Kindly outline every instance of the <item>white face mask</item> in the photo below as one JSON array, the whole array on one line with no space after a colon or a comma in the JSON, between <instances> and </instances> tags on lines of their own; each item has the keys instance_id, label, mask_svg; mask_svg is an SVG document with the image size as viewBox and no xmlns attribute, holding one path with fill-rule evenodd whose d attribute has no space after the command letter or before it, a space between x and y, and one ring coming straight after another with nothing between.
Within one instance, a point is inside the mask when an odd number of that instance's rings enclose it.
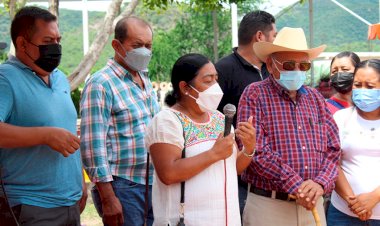
<instances>
[{"instance_id":1,"label":"white face mask","mask_svg":"<svg viewBox=\"0 0 380 226\"><path fill-rule=\"evenodd\" d=\"M125 51L124 46L119 42L121 46L125 52L125 57L121 56L122 55L117 52L117 53L132 70L137 71L142 71L147 70L147 68L152 56L152 51L144 47L137 48L130 51Z\"/></svg>"},{"instance_id":2,"label":"white face mask","mask_svg":"<svg viewBox=\"0 0 380 226\"><path fill-rule=\"evenodd\" d=\"M203 112L212 112L216 110L223 96L223 92L220 87L218 83L215 83L207 89L202 92L200 92L192 86L190 84L190 87L194 89L198 94L198 98L196 98L190 95L189 96L195 100L199 107Z\"/></svg>"}]
</instances>

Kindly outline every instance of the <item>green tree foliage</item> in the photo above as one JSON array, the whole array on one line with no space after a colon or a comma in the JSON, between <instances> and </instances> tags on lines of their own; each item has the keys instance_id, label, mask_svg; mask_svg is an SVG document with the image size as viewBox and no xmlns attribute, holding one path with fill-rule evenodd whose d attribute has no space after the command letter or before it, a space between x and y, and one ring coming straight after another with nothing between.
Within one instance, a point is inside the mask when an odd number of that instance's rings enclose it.
<instances>
[{"instance_id":1,"label":"green tree foliage","mask_svg":"<svg viewBox=\"0 0 380 226\"><path fill-rule=\"evenodd\" d=\"M266 2L268 2L268 0L256 0L254 1L242 1L237 3L238 11L239 16L242 17L247 13L252 11L255 10L259 10L259 6L265 3Z\"/></svg>"},{"instance_id":2,"label":"green tree foliage","mask_svg":"<svg viewBox=\"0 0 380 226\"><path fill-rule=\"evenodd\" d=\"M143 0L144 4L145 5L151 9L155 9L157 8L161 9L165 9L169 6L167 5L179 4L189 6L189 7L198 11L210 11L223 8L226 4L237 3L241 3L245 1L246 0Z\"/></svg>"},{"instance_id":3,"label":"green tree foliage","mask_svg":"<svg viewBox=\"0 0 380 226\"><path fill-rule=\"evenodd\" d=\"M142 17L152 25L154 32L153 55L149 70L153 80L168 81L170 76L171 68L177 58L183 54L191 52L196 52L204 54L213 59L212 45L213 39L212 21L210 12L192 11L189 6L182 6L173 5L165 10L150 10L141 5L136 10L135 15ZM314 47L324 43L328 45L327 51L342 51L346 50L357 51L380 51L380 40L367 41L367 26L344 11L328 0L319 0L314 2ZM62 37L63 55L62 62L59 68L67 74L73 71L83 57L82 36L82 16L80 11L60 9L59 27ZM304 4L298 5L276 20L278 30L285 26L303 27L308 39L308 0ZM218 11L219 37L219 56L223 57L231 52L230 15L229 7ZM378 7L378 2L371 0L362 0L359 5L356 0L341 0L340 2L372 23L378 23L379 18ZM3 7L0 11L6 13L0 14L0 41L10 43L10 19ZM89 18L90 42L94 37L104 17L104 12L89 12ZM109 42L92 71L92 74L104 66L108 58L115 54ZM239 17L254 9L257 1L251 5L251 1L245 1L238 4ZM4 59L7 48L3 53Z\"/></svg>"},{"instance_id":4,"label":"green tree foliage","mask_svg":"<svg viewBox=\"0 0 380 226\"><path fill-rule=\"evenodd\" d=\"M0 50L0 63L4 62L7 58L7 55L5 51L4 50Z\"/></svg>"},{"instance_id":5,"label":"green tree foliage","mask_svg":"<svg viewBox=\"0 0 380 226\"><path fill-rule=\"evenodd\" d=\"M187 53L200 53L206 55L209 59L213 59L213 29L211 12L197 12L189 9L177 22L174 28L168 31L160 29L156 30L153 45L153 55L152 60L149 66L150 73L153 80L164 81L169 81L170 77L171 69L176 59ZM218 14L219 36L218 48L220 56L225 56L231 52L231 31L230 12L222 10Z\"/></svg>"}]
</instances>

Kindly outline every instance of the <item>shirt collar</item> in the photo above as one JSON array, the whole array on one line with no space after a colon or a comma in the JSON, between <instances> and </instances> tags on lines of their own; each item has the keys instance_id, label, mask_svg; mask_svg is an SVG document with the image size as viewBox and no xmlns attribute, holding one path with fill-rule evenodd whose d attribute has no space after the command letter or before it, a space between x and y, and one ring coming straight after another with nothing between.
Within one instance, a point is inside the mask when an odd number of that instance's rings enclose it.
<instances>
[{"instance_id":1,"label":"shirt collar","mask_svg":"<svg viewBox=\"0 0 380 226\"><path fill-rule=\"evenodd\" d=\"M16 56L10 55L7 61L7 63L13 64L14 65L22 69L28 69L32 71L32 69L28 66L21 62Z\"/></svg>"},{"instance_id":2,"label":"shirt collar","mask_svg":"<svg viewBox=\"0 0 380 226\"><path fill-rule=\"evenodd\" d=\"M238 47L234 47L233 50L233 52L236 57L241 63L243 65L248 67L252 67L259 71L263 71L261 70L266 67L265 64L266 63L263 63L261 68L258 68L257 66L250 63L243 58L237 51Z\"/></svg>"},{"instance_id":3,"label":"shirt collar","mask_svg":"<svg viewBox=\"0 0 380 226\"><path fill-rule=\"evenodd\" d=\"M124 79L125 76L129 77L131 76L128 70L127 70L117 62L113 59L115 58L110 58L107 63L107 66L111 68L115 73L115 75L119 77L120 79Z\"/></svg>"},{"instance_id":4,"label":"shirt collar","mask_svg":"<svg viewBox=\"0 0 380 226\"><path fill-rule=\"evenodd\" d=\"M16 56L11 55L7 58L9 59L5 62L11 64L20 68L21 69L26 69L32 72L38 76L31 68L20 61ZM49 74L51 75L58 71L58 68L56 68Z\"/></svg>"},{"instance_id":5,"label":"shirt collar","mask_svg":"<svg viewBox=\"0 0 380 226\"><path fill-rule=\"evenodd\" d=\"M289 97L289 91L287 90L278 83L272 74L270 74L269 79L277 92L281 95L279 96L288 97ZM297 93L297 97L301 96L299 95L304 95L308 93L303 84L300 89L298 89Z\"/></svg>"},{"instance_id":6,"label":"shirt collar","mask_svg":"<svg viewBox=\"0 0 380 226\"><path fill-rule=\"evenodd\" d=\"M237 58L243 65L247 66L252 67L252 64L251 64L242 57L237 51L238 47L234 47L236 48L233 48L233 52Z\"/></svg>"},{"instance_id":7,"label":"shirt collar","mask_svg":"<svg viewBox=\"0 0 380 226\"><path fill-rule=\"evenodd\" d=\"M115 75L119 77L121 79L127 78L133 81L131 73L121 65L117 62L113 59L115 58L110 58L107 63L107 66L111 68L115 73ZM141 79L143 79L145 84L144 73L145 72L140 71L136 72L140 75Z\"/></svg>"}]
</instances>

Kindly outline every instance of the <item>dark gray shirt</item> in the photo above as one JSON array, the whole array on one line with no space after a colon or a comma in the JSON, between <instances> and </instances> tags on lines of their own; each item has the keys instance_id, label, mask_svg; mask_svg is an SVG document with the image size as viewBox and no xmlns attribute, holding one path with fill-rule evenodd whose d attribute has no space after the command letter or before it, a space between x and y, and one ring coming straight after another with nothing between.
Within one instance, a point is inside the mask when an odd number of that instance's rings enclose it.
<instances>
[{"instance_id":1,"label":"dark gray shirt","mask_svg":"<svg viewBox=\"0 0 380 226\"><path fill-rule=\"evenodd\" d=\"M223 58L215 64L219 77L218 82L224 94L220 104L219 103L218 110L223 112L223 107L229 103L234 105L238 108L239 99L243 92L246 87L253 82L257 82L266 79L269 75L265 64L262 64L261 71L255 66L248 62L241 56L237 52L237 48L233 48L233 53ZM235 113L233 124L236 129L236 115Z\"/></svg>"}]
</instances>

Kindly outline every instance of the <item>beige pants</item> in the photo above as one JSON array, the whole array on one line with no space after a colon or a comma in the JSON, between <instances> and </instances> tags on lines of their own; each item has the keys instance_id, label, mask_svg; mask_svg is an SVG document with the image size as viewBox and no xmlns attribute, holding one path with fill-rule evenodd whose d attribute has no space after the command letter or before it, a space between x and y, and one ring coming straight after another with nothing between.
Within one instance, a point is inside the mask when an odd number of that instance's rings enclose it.
<instances>
[{"instance_id":1,"label":"beige pants","mask_svg":"<svg viewBox=\"0 0 380 226\"><path fill-rule=\"evenodd\" d=\"M303 206L297 205L294 201L292 202L269 198L261 196L248 192L246 203L243 214L243 226L316 226L315 221L311 211L306 210ZM318 211L320 218L322 226L326 226L326 221L323 206L323 199L321 198L317 203L316 207Z\"/></svg>"}]
</instances>

